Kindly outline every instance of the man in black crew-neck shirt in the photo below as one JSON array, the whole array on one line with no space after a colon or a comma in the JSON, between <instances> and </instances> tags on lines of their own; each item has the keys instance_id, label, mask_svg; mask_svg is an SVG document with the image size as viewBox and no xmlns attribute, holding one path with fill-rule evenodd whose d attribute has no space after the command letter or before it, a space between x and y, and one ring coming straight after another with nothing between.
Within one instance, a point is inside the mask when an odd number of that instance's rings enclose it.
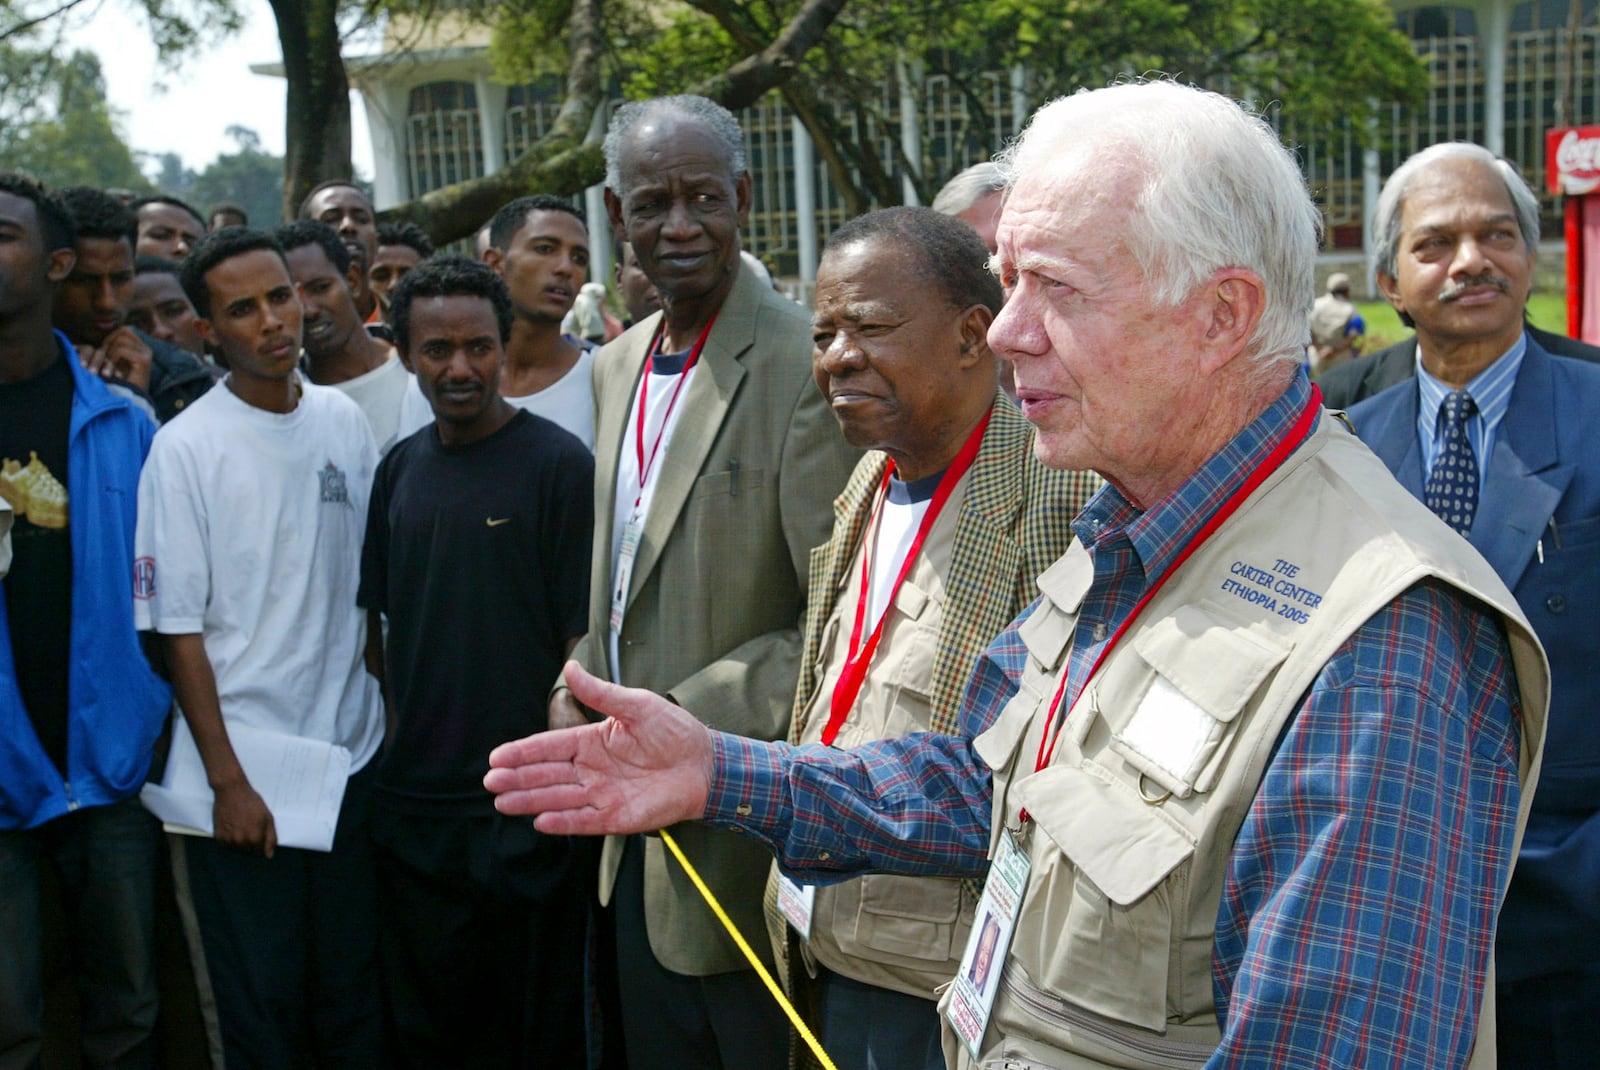
<instances>
[{"instance_id":1,"label":"man in black crew-neck shirt","mask_svg":"<svg viewBox=\"0 0 1600 1070\"><path fill-rule=\"evenodd\" d=\"M503 739L546 728L545 697L586 625L592 523L592 458L581 441L554 423L509 405L498 393L513 313L505 284L483 264L452 256L424 263L400 281L391 304L392 326L437 420L397 444L378 468L369 510L358 600L389 618L386 664L391 703L389 737L379 768L373 831L380 873L384 973L394 1057L404 1066L496 1065L557 1066L584 1066L585 866L575 865L571 841L539 835L528 822L504 819L482 787L490 749Z\"/></svg>"}]
</instances>

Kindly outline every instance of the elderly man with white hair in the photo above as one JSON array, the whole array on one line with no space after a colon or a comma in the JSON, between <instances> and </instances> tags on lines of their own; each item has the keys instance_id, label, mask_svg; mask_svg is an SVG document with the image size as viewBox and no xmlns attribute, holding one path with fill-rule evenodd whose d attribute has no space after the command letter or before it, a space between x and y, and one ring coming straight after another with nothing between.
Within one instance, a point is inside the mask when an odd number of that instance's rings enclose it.
<instances>
[{"instance_id":1,"label":"elderly man with white hair","mask_svg":"<svg viewBox=\"0 0 1600 1070\"><path fill-rule=\"evenodd\" d=\"M990 330L990 345L1015 365L1019 397L1046 464L1097 470L1109 483L1072 522L1079 541L1039 577L1040 596L976 663L956 735L915 735L844 751L731 738L663 700L567 670L574 694L610 720L497 748L486 781L504 812L533 813L548 832L648 829L693 818L763 839L786 871L817 882L871 872L989 874L974 933L991 931L991 969L971 945L946 998L945 1054L953 1067L1458 1066L1493 1055L1484 996L1495 927L1541 745L1549 672L1528 624L1493 570L1398 485L1338 420L1325 415L1301 367L1318 223L1295 163L1267 126L1225 98L1164 82L1085 91L1042 108L1004 162L1011 184L1000 224L998 263L1014 294Z\"/></svg>"}]
</instances>

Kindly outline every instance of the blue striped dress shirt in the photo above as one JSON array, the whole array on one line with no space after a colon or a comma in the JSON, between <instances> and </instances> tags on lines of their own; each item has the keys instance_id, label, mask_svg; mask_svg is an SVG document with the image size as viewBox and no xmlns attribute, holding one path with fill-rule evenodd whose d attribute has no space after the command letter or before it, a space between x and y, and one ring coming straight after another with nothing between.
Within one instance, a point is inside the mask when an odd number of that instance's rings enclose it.
<instances>
[{"instance_id":1,"label":"blue striped dress shirt","mask_svg":"<svg viewBox=\"0 0 1600 1070\"><path fill-rule=\"evenodd\" d=\"M1509 350L1472 379L1464 388L1476 404L1476 413L1466 421L1467 438L1473 449L1479 476L1479 492L1483 491L1498 427L1508 410L1511 392L1526 349L1527 336L1524 331ZM1445 434L1444 401L1453 389L1424 370L1419 346L1416 367L1416 376L1420 392L1417 429L1422 452L1424 473L1431 473Z\"/></svg>"}]
</instances>

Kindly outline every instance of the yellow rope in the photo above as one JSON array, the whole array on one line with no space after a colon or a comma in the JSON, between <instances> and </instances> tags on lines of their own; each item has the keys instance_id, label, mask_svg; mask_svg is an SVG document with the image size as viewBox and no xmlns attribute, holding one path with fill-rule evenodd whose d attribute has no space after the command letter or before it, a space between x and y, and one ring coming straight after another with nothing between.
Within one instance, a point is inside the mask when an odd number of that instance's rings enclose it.
<instances>
[{"instance_id":1,"label":"yellow rope","mask_svg":"<svg viewBox=\"0 0 1600 1070\"><path fill-rule=\"evenodd\" d=\"M782 991L780 987L739 932L721 905L668 831L662 829L659 834L665 844L683 868L708 905L752 966L807 1045L825 1070L838 1070L835 1065Z\"/></svg>"}]
</instances>

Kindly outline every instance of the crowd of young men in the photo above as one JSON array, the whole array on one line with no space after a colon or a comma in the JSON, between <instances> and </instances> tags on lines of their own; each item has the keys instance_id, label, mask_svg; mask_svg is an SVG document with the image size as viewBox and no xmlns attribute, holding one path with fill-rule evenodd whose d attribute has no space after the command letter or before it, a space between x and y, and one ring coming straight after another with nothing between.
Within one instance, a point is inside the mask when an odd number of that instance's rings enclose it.
<instances>
[{"instance_id":1,"label":"crowd of young men","mask_svg":"<svg viewBox=\"0 0 1600 1070\"><path fill-rule=\"evenodd\" d=\"M1554 355L1522 330L1538 211L1516 171L1470 147L1428 149L1396 172L1379 203L1380 285L1417 330L1413 376L1351 410L1371 453L1321 409L1303 370L1317 229L1301 178L1268 129L1226 99L1156 82L1084 94L1047 106L1000 162L962 174L930 209L885 209L847 223L826 243L810 317L740 257L752 189L736 120L698 96L625 104L609 125L605 195L628 330L602 348L562 330L589 272L590 232L560 197L520 197L484 224L478 260L437 254L417 228L381 225L367 195L346 181L316 187L293 224L255 231L222 205L214 229L183 202L0 180L0 947L0 1068L38 1066L44 1043L41 875L54 873L68 917L87 1064L157 1066L156 870L170 866L213 1063L267 1066L775 1067L813 1059L656 831L665 827L840 1066L1493 1065L1526 1066L1585 1066L1585 1024L1600 1008L1600 800L1593 634L1581 609L1599 581L1600 453L1577 421L1600 404L1600 368ZM337 815L320 842L269 806L284 753L322 761ZM208 835L167 835L136 796L187 761L211 794ZM1535 793L1547 715L1553 749Z\"/></svg>"}]
</instances>

